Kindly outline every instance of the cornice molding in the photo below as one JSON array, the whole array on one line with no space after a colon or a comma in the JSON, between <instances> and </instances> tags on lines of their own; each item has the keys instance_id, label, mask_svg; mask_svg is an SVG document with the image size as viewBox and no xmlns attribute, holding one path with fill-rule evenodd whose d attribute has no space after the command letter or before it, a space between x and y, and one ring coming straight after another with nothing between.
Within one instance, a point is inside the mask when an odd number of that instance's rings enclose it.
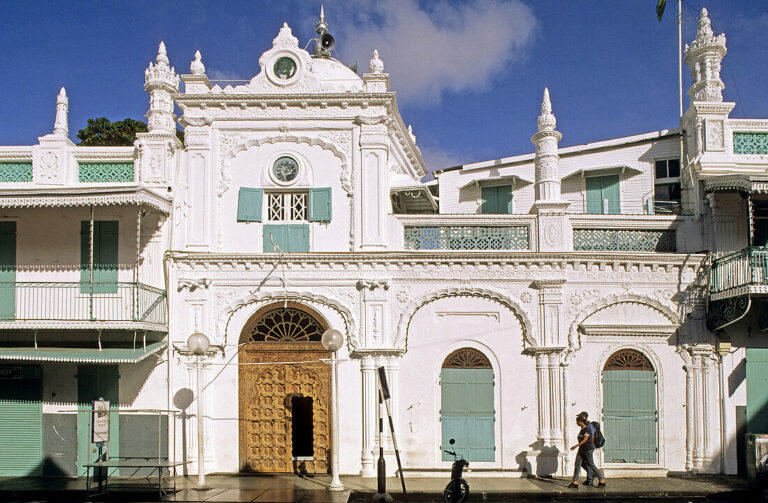
<instances>
[{"instance_id":1,"label":"cornice molding","mask_svg":"<svg viewBox=\"0 0 768 503\"><path fill-rule=\"evenodd\" d=\"M87 188L69 188L65 191L27 190L0 190L0 208L49 207L102 206L137 205L147 206L167 215L171 212L171 201L145 189L133 187L94 190L91 186Z\"/></svg>"}]
</instances>

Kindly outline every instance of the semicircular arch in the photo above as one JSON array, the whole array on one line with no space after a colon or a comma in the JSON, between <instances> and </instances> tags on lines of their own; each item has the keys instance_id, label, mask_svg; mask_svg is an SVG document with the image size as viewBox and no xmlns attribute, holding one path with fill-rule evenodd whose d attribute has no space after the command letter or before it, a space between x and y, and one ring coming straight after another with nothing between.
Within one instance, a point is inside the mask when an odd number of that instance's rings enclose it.
<instances>
[{"instance_id":1,"label":"semicircular arch","mask_svg":"<svg viewBox=\"0 0 768 503\"><path fill-rule=\"evenodd\" d=\"M400 315L395 341L395 347L407 348L408 331L412 319L418 310L427 304L443 298L456 297L471 297L484 298L498 303L510 310L521 324L524 343L533 346L537 344L532 334L532 326L526 312L514 301L507 295L489 289L473 288L462 289L451 287L427 293L411 301Z\"/></svg>"}]
</instances>

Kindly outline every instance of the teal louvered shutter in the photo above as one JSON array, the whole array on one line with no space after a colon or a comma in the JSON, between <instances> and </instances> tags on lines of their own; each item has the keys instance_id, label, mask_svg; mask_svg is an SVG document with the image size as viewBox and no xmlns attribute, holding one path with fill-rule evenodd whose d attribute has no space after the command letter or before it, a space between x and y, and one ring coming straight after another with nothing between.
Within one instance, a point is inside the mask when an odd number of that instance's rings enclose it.
<instances>
[{"instance_id":1,"label":"teal louvered shutter","mask_svg":"<svg viewBox=\"0 0 768 503\"><path fill-rule=\"evenodd\" d=\"M497 187L482 187L481 191L482 197L482 201L481 212L484 214L494 214L499 213L499 209L498 194Z\"/></svg>"},{"instance_id":2,"label":"teal louvered shutter","mask_svg":"<svg viewBox=\"0 0 768 503\"><path fill-rule=\"evenodd\" d=\"M657 432L656 383L656 372L649 370L603 370L604 409L603 414L603 428L606 439L604 450L604 461L611 463L655 463L657 459Z\"/></svg>"},{"instance_id":3,"label":"teal louvered shutter","mask_svg":"<svg viewBox=\"0 0 768 503\"><path fill-rule=\"evenodd\" d=\"M512 214L512 189L511 185L505 185L496 187L497 191L497 213L504 214Z\"/></svg>"},{"instance_id":4,"label":"teal louvered shutter","mask_svg":"<svg viewBox=\"0 0 768 503\"><path fill-rule=\"evenodd\" d=\"M94 260L94 282L99 284L94 286L94 293L117 293L118 269L118 221L100 221L95 223L95 242L98 242L98 251L97 260Z\"/></svg>"},{"instance_id":5,"label":"teal louvered shutter","mask_svg":"<svg viewBox=\"0 0 768 503\"><path fill-rule=\"evenodd\" d=\"M237 221L248 222L260 222L261 218L263 195L263 190L258 188L253 188L241 187L239 191L237 213Z\"/></svg>"},{"instance_id":6,"label":"teal louvered shutter","mask_svg":"<svg viewBox=\"0 0 768 503\"><path fill-rule=\"evenodd\" d=\"M4 221L0 223L0 283L0 319L8 320L15 318L15 286L16 254L16 221Z\"/></svg>"},{"instance_id":7,"label":"teal louvered shutter","mask_svg":"<svg viewBox=\"0 0 768 503\"><path fill-rule=\"evenodd\" d=\"M263 253L271 253L288 252L287 229L285 225L281 225L265 224L263 227ZM280 249L278 250L275 249L275 244Z\"/></svg>"},{"instance_id":8,"label":"teal louvered shutter","mask_svg":"<svg viewBox=\"0 0 768 503\"><path fill-rule=\"evenodd\" d=\"M620 188L619 175L603 176L602 178L602 200L603 204L607 199L608 203L607 211L603 207L603 212L610 214L620 214Z\"/></svg>"},{"instance_id":9,"label":"teal louvered shutter","mask_svg":"<svg viewBox=\"0 0 768 503\"><path fill-rule=\"evenodd\" d=\"M80 233L81 239L81 260L80 271L81 293L90 293L90 286L84 284L91 281L90 276L90 221L81 221L81 229ZM95 253L96 243L94 243L94 260L95 258Z\"/></svg>"},{"instance_id":10,"label":"teal louvered shutter","mask_svg":"<svg viewBox=\"0 0 768 503\"><path fill-rule=\"evenodd\" d=\"M0 386L0 476L40 476L43 463L42 432L42 381L39 367L31 367L23 366L21 370L21 379L3 380Z\"/></svg>"},{"instance_id":11,"label":"teal louvered shutter","mask_svg":"<svg viewBox=\"0 0 768 503\"><path fill-rule=\"evenodd\" d=\"M293 252L309 252L309 226L306 224L291 224L286 226L288 247L288 251Z\"/></svg>"},{"instance_id":12,"label":"teal louvered shutter","mask_svg":"<svg viewBox=\"0 0 768 503\"><path fill-rule=\"evenodd\" d=\"M493 369L443 368L441 372L441 401L442 449L448 449L450 438L454 438L457 453L463 454L468 461L485 462L495 460L495 423ZM443 452L443 460L447 461L453 458L449 455Z\"/></svg>"},{"instance_id":13,"label":"teal louvered shutter","mask_svg":"<svg viewBox=\"0 0 768 503\"><path fill-rule=\"evenodd\" d=\"M768 348L746 348L746 386L747 400L746 404L747 426L747 433L765 433L768 429Z\"/></svg>"},{"instance_id":14,"label":"teal louvered shutter","mask_svg":"<svg viewBox=\"0 0 768 503\"><path fill-rule=\"evenodd\" d=\"M585 179L586 193L586 201L587 205L586 209L586 213L591 214L599 214L603 213L602 208L603 203L602 198L602 181L601 177L588 177Z\"/></svg>"},{"instance_id":15,"label":"teal louvered shutter","mask_svg":"<svg viewBox=\"0 0 768 503\"><path fill-rule=\"evenodd\" d=\"M330 222L332 215L332 189L329 187L325 188L309 188L309 221L326 222Z\"/></svg>"}]
</instances>

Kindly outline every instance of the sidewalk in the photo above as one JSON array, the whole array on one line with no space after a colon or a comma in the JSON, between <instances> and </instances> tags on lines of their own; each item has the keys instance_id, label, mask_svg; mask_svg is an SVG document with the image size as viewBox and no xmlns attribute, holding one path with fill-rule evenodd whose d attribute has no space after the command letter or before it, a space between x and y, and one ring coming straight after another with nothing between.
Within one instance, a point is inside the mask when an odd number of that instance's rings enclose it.
<instances>
[{"instance_id":1,"label":"sidewalk","mask_svg":"<svg viewBox=\"0 0 768 503\"><path fill-rule=\"evenodd\" d=\"M686 475L678 477L642 478L610 478L605 489L583 486L578 489L567 489L568 478L541 479L466 477L470 487L470 502L599 500L622 501L737 501L741 503L766 500L757 493L747 491L746 481L735 477L702 475L698 476ZM348 503L369 502L376 491L376 478L342 477L345 490L338 493L326 490L331 478L327 475L302 478L289 474L261 475L209 475L206 480L211 489L205 491L195 490L197 477L177 478L177 493L166 496L162 501L178 502L324 503ZM0 478L0 502L41 501L84 501L85 488L83 479ZM110 482L110 491L106 499L110 501L158 501L157 493L141 479L114 478ZM417 477L406 479L409 503L442 501L442 492L448 480L441 477ZM396 501L403 501L399 478L387 479L387 488Z\"/></svg>"}]
</instances>

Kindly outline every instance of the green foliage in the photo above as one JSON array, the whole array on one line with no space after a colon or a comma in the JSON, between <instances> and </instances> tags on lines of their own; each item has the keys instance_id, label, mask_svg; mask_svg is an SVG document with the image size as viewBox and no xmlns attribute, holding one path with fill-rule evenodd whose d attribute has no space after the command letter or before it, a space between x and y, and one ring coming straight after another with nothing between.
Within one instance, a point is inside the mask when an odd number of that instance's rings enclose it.
<instances>
[{"instance_id":1,"label":"green foliage","mask_svg":"<svg viewBox=\"0 0 768 503\"><path fill-rule=\"evenodd\" d=\"M147 127L146 123L128 118L121 121L112 122L104 117L93 119L88 119L86 128L79 130L77 136L80 141L78 145L89 146L132 146L136 138L136 134L140 132L147 132Z\"/></svg>"},{"instance_id":2,"label":"green foliage","mask_svg":"<svg viewBox=\"0 0 768 503\"><path fill-rule=\"evenodd\" d=\"M665 10L666 4L666 0L658 0L656 8L657 17L659 22L661 21Z\"/></svg>"}]
</instances>

